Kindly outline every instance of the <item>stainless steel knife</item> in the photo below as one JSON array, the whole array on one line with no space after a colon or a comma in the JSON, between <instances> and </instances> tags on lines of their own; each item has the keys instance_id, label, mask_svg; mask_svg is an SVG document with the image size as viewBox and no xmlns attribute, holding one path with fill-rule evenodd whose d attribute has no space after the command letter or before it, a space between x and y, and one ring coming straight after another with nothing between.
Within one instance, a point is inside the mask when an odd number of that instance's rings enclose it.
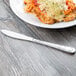
<instances>
[{"instance_id":1,"label":"stainless steel knife","mask_svg":"<svg viewBox=\"0 0 76 76\"><path fill-rule=\"evenodd\" d=\"M43 41L36 39L35 39L31 37L29 37L23 34L18 33L11 31L3 29L4 30L1 30L2 33L10 37L17 39L29 41L37 43L51 47L56 48L54 49L58 49L65 52L70 53L75 53L76 51L76 49L72 47L61 45L53 43L48 43L50 42Z\"/></svg>"}]
</instances>

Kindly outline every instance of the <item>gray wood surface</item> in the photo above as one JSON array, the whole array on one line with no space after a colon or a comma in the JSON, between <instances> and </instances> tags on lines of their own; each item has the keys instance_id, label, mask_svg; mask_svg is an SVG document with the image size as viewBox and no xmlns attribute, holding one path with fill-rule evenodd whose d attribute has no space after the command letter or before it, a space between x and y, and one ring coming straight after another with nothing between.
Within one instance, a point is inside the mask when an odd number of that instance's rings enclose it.
<instances>
[{"instance_id":1,"label":"gray wood surface","mask_svg":"<svg viewBox=\"0 0 76 76\"><path fill-rule=\"evenodd\" d=\"M68 54L52 48L44 46L30 42L17 40L10 38L4 35L0 32L0 76L76 76L76 54ZM22 33L29 36L42 40L44 40L46 41L60 44L65 45L76 47L76 26L66 29L55 30L49 29L37 28L39 27L31 26L30 24L26 23L21 20L14 14L10 8L9 4L9 0L0 0L0 30L3 29L8 29L17 32Z\"/></svg>"}]
</instances>

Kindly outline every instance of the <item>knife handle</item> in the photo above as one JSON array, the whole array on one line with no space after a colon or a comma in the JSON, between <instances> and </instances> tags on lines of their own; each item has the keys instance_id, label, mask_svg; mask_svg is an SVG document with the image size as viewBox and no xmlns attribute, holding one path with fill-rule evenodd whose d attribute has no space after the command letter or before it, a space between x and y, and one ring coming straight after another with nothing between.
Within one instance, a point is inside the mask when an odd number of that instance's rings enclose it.
<instances>
[{"instance_id":1,"label":"knife handle","mask_svg":"<svg viewBox=\"0 0 76 76\"><path fill-rule=\"evenodd\" d=\"M55 48L56 49L60 50L64 52L71 53L75 53L76 52L75 48L66 46L61 45L57 44L51 43L44 41L39 40L32 38L30 41L44 45Z\"/></svg>"}]
</instances>

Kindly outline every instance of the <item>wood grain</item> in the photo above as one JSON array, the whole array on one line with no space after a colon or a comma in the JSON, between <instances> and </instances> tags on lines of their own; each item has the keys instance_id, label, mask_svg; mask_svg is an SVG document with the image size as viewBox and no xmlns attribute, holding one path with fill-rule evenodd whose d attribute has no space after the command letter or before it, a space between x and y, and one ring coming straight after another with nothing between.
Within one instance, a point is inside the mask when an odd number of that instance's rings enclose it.
<instances>
[{"instance_id":1,"label":"wood grain","mask_svg":"<svg viewBox=\"0 0 76 76\"><path fill-rule=\"evenodd\" d=\"M72 55L65 53L62 52L58 50L44 46L30 42L17 40L15 39L10 38L6 36L1 33L0 34L0 76L76 76L76 54ZM17 17L12 11L9 6L9 0L0 0L0 30L3 29L8 29L17 32L25 34L25 35L33 37L38 39L43 40L50 42L58 43L59 44L71 46L76 47L76 27L72 27L67 29L54 30L50 29L44 29L36 27L24 22Z\"/></svg>"}]
</instances>

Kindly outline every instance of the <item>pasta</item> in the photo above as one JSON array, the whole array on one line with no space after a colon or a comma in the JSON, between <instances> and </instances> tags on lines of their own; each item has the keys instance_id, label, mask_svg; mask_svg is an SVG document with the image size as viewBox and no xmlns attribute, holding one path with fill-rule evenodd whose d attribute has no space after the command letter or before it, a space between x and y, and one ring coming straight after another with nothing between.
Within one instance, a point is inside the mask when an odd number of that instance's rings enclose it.
<instances>
[{"instance_id":1,"label":"pasta","mask_svg":"<svg viewBox=\"0 0 76 76\"><path fill-rule=\"evenodd\" d=\"M65 22L74 20L76 17L76 4L72 1L74 0L24 0L25 7L24 8L25 12L30 13L31 13L37 16L40 21L46 24L52 24L58 22L64 21Z\"/></svg>"}]
</instances>

